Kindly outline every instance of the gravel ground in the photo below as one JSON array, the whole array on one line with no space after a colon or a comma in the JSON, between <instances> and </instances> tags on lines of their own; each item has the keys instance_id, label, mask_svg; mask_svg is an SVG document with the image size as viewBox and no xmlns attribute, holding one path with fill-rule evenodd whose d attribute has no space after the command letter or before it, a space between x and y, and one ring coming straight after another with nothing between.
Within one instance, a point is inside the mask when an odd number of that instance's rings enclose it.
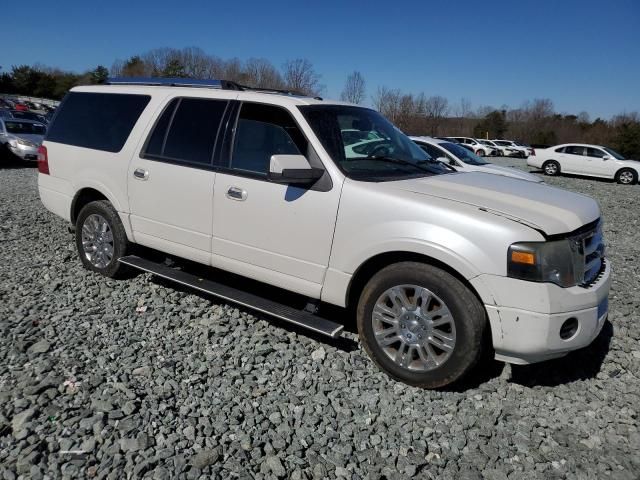
<instances>
[{"instance_id":1,"label":"gravel ground","mask_svg":"<svg viewBox=\"0 0 640 480\"><path fill-rule=\"evenodd\" d=\"M609 320L599 338L590 347L559 360L527 367L511 367L495 362L455 390L438 392L417 390L392 381L375 369L351 333L342 341L330 342L195 293L141 275L128 281L112 281L82 270L64 222L45 211L38 200L35 170L29 168L0 168L0 473L5 478L259 478L422 478L459 479L640 478L640 432L637 425L640 406L640 324L639 230L640 186L624 187L609 182L577 178L549 178L546 182L596 197L604 212L608 254L615 268ZM523 160L495 160L524 168Z\"/></svg>"}]
</instances>

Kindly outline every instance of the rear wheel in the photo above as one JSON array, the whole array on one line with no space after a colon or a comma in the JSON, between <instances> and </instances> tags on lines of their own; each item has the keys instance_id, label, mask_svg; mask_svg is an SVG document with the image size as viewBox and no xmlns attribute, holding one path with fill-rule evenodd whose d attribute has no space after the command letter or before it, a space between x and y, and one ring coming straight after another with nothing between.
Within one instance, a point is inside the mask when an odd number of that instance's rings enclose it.
<instances>
[{"instance_id":1,"label":"rear wheel","mask_svg":"<svg viewBox=\"0 0 640 480\"><path fill-rule=\"evenodd\" d=\"M484 157L486 154L484 150L481 149L477 151L477 155L481 157Z\"/></svg>"},{"instance_id":2,"label":"rear wheel","mask_svg":"<svg viewBox=\"0 0 640 480\"><path fill-rule=\"evenodd\" d=\"M555 161L547 161L543 166L543 170L546 175L553 176L559 175L560 171L560 165Z\"/></svg>"},{"instance_id":3,"label":"rear wheel","mask_svg":"<svg viewBox=\"0 0 640 480\"><path fill-rule=\"evenodd\" d=\"M115 208L106 200L89 202L81 210L77 217L75 234L76 238L76 244L81 262L88 269L112 278L123 278L131 271L117 260L126 255L130 247L123 225Z\"/></svg>"},{"instance_id":4,"label":"rear wheel","mask_svg":"<svg viewBox=\"0 0 640 480\"><path fill-rule=\"evenodd\" d=\"M638 182L638 175L634 170L630 169L621 169L616 175L616 181L620 184L629 185L634 184Z\"/></svg>"},{"instance_id":5,"label":"rear wheel","mask_svg":"<svg viewBox=\"0 0 640 480\"><path fill-rule=\"evenodd\" d=\"M481 354L486 323L484 308L472 292L454 276L436 267L416 262L402 262L385 268L372 277L363 290L357 309L357 321L360 338L365 349L376 364L391 377L410 385L425 388L439 388L453 383L463 377L478 363Z\"/></svg>"}]
</instances>

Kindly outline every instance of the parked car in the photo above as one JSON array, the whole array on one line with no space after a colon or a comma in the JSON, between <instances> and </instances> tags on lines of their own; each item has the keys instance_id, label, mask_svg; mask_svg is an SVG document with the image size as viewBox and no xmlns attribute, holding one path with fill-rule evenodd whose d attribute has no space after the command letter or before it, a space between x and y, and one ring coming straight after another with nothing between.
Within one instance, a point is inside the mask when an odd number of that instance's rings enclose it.
<instances>
[{"instance_id":1,"label":"parked car","mask_svg":"<svg viewBox=\"0 0 640 480\"><path fill-rule=\"evenodd\" d=\"M36 121L44 124L48 124L48 119L43 115L30 111L11 110L10 112L13 118L20 119L26 119Z\"/></svg>"},{"instance_id":2,"label":"parked car","mask_svg":"<svg viewBox=\"0 0 640 480\"><path fill-rule=\"evenodd\" d=\"M109 277L125 276L128 267L143 270L332 337L340 335L344 319L353 311L362 344L377 365L395 379L425 388L441 387L460 379L477 364L485 347L498 359L519 364L559 357L594 341L607 316L611 266L605 259L599 206L589 197L537 183L481 173L456 173L433 159L374 109L314 98L259 92L228 82L166 79L111 80L109 85L73 87L53 121L39 155L39 193L45 207L75 225L75 240L81 263L88 269ZM306 299L306 308L296 309L277 297L266 297L176 268L146 256L142 247L133 252L133 244L221 269L299 294ZM384 139L364 157L352 155L341 139L345 124ZM338 313L327 304L345 308Z\"/></svg>"},{"instance_id":3,"label":"parked car","mask_svg":"<svg viewBox=\"0 0 640 480\"><path fill-rule=\"evenodd\" d=\"M452 143L448 141L427 137L409 137L433 158L446 164L461 172L480 172L500 175L538 183L542 181L540 177L517 169L492 164L464 148L459 144Z\"/></svg>"},{"instance_id":4,"label":"parked car","mask_svg":"<svg viewBox=\"0 0 640 480\"><path fill-rule=\"evenodd\" d=\"M640 175L640 161L627 159L612 149L601 145L581 144L564 144L544 149L538 150L536 156L528 159L527 164L532 167L541 168L545 174L553 176L565 173L613 179L622 184L636 184Z\"/></svg>"},{"instance_id":5,"label":"parked car","mask_svg":"<svg viewBox=\"0 0 640 480\"><path fill-rule=\"evenodd\" d=\"M0 146L4 157L16 157L22 160L33 161L37 161L38 149L43 141L46 130L45 125L31 120L21 119L8 119L0 118Z\"/></svg>"},{"instance_id":6,"label":"parked car","mask_svg":"<svg viewBox=\"0 0 640 480\"><path fill-rule=\"evenodd\" d=\"M448 139L455 139L456 141L464 146L468 146L471 151L477 155L482 156L489 156L495 153L494 148L488 146L481 143L477 140L472 138L466 137L448 137Z\"/></svg>"},{"instance_id":7,"label":"parked car","mask_svg":"<svg viewBox=\"0 0 640 480\"><path fill-rule=\"evenodd\" d=\"M510 140L498 139L494 139L493 141L497 146L505 147L507 152L509 152L507 156L512 156L526 159L531 153L535 153L529 148L525 146L521 145L516 142Z\"/></svg>"},{"instance_id":8,"label":"parked car","mask_svg":"<svg viewBox=\"0 0 640 480\"><path fill-rule=\"evenodd\" d=\"M29 109L29 107L24 103L20 102L16 102L14 105L14 110L21 111L28 111Z\"/></svg>"},{"instance_id":9,"label":"parked car","mask_svg":"<svg viewBox=\"0 0 640 480\"><path fill-rule=\"evenodd\" d=\"M490 140L484 139L475 139L480 143L492 149L491 156L508 156L509 152L507 148L502 146L497 145L497 144Z\"/></svg>"}]
</instances>

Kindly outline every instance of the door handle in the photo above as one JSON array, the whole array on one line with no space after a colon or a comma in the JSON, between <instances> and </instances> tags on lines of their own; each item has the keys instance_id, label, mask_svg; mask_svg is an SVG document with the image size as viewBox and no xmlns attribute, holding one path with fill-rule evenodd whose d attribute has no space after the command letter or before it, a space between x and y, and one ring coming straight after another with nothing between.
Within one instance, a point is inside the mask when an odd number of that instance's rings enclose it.
<instances>
[{"instance_id":1,"label":"door handle","mask_svg":"<svg viewBox=\"0 0 640 480\"><path fill-rule=\"evenodd\" d=\"M247 192L244 190L240 188L236 187L229 187L228 192L227 190L226 196L231 199L239 201L243 201L246 200L247 196Z\"/></svg>"},{"instance_id":2,"label":"door handle","mask_svg":"<svg viewBox=\"0 0 640 480\"><path fill-rule=\"evenodd\" d=\"M149 172L146 170L139 168L135 170L134 169L133 175L136 179L143 180L147 180L149 177Z\"/></svg>"}]
</instances>

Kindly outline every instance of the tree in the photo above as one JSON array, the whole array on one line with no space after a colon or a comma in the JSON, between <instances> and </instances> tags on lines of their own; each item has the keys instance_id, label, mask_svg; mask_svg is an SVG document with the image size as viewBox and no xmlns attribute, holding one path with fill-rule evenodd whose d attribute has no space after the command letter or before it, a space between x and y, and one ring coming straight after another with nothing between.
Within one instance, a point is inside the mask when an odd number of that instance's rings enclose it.
<instances>
[{"instance_id":1,"label":"tree","mask_svg":"<svg viewBox=\"0 0 640 480\"><path fill-rule=\"evenodd\" d=\"M500 111L494 110L494 111L486 115L482 121L476 125L473 132L475 137L480 138L502 138L507 130L507 124L505 119L506 113L505 111Z\"/></svg>"},{"instance_id":2,"label":"tree","mask_svg":"<svg viewBox=\"0 0 640 480\"><path fill-rule=\"evenodd\" d=\"M98 65L95 69L90 72L90 79L91 83L96 84L100 84L105 83L108 77L109 73L108 69L102 65Z\"/></svg>"},{"instance_id":3,"label":"tree","mask_svg":"<svg viewBox=\"0 0 640 480\"><path fill-rule=\"evenodd\" d=\"M140 56L133 56L126 61L125 61L122 67L121 75L124 77L142 77L147 76L148 72L147 66Z\"/></svg>"},{"instance_id":4,"label":"tree","mask_svg":"<svg viewBox=\"0 0 640 480\"><path fill-rule=\"evenodd\" d=\"M244 70L246 79L244 82L249 86L260 88L284 89L285 83L282 77L275 67L266 59L258 58L251 58L245 63Z\"/></svg>"},{"instance_id":5,"label":"tree","mask_svg":"<svg viewBox=\"0 0 640 480\"><path fill-rule=\"evenodd\" d=\"M432 136L437 135L439 127L443 118L447 115L449 108L447 99L441 96L432 96L427 99L425 103L425 114L429 121Z\"/></svg>"},{"instance_id":6,"label":"tree","mask_svg":"<svg viewBox=\"0 0 640 480\"><path fill-rule=\"evenodd\" d=\"M365 99L365 80L361 73L356 70L347 77L344 88L340 96L341 100L357 104L359 104Z\"/></svg>"},{"instance_id":7,"label":"tree","mask_svg":"<svg viewBox=\"0 0 640 480\"><path fill-rule=\"evenodd\" d=\"M159 76L166 77L184 77L186 76L184 67L180 61L176 58L175 58L168 61L168 62L164 67Z\"/></svg>"},{"instance_id":8,"label":"tree","mask_svg":"<svg viewBox=\"0 0 640 480\"><path fill-rule=\"evenodd\" d=\"M310 61L306 59L298 58L299 59L289 60L283 65L283 76L287 89L307 95L318 95L322 89L319 83L320 79L320 75L316 73Z\"/></svg>"}]
</instances>

